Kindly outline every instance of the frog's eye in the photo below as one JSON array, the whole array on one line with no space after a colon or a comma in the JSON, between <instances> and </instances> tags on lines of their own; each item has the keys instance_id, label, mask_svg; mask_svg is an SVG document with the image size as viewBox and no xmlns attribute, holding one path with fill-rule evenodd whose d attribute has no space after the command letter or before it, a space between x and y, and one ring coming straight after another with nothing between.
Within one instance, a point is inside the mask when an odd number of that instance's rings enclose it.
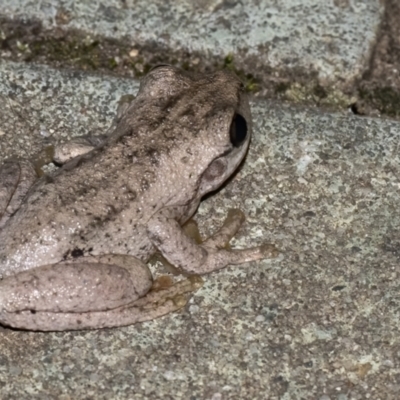
<instances>
[{"instance_id":1,"label":"frog's eye","mask_svg":"<svg viewBox=\"0 0 400 400\"><path fill-rule=\"evenodd\" d=\"M240 114L236 113L233 118L230 128L230 140L233 146L235 147L239 147L245 140L247 136L247 123L244 117Z\"/></svg>"}]
</instances>

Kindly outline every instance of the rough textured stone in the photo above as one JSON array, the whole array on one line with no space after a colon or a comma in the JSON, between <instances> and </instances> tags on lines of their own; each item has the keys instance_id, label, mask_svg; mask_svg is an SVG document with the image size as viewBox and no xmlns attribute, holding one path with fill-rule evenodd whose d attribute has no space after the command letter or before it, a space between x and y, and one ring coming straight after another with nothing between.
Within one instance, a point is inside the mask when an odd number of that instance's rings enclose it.
<instances>
[{"instance_id":1,"label":"rough textured stone","mask_svg":"<svg viewBox=\"0 0 400 400\"><path fill-rule=\"evenodd\" d=\"M399 397L399 334L398 302L400 266L400 225L398 209L400 194L399 123L291 107L259 100L252 104L255 122L254 140L243 168L223 190L203 203L197 217L204 234L208 234L221 223L229 207L240 207L247 215L246 223L233 245L239 247L266 241L275 242L282 251L280 260L258 262L242 267L231 267L206 277L206 282L183 311L151 322L125 328L71 333L33 333L1 329L0 385L2 398L189 399L302 399L394 399ZM1 159L14 154L30 154L33 150L21 151L23 145L43 141L40 126L54 137L80 128L79 133L105 129L120 95L138 86L129 81L2 63L0 74L10 82L0 87L2 97L11 107L2 109L3 119L0 126ZM33 128L19 144L22 128L15 133L3 122L20 116L27 126L36 121ZM85 112L78 112L77 104L84 104ZM60 109L63 118L55 116Z\"/></svg>"},{"instance_id":2,"label":"rough textured stone","mask_svg":"<svg viewBox=\"0 0 400 400\"><path fill-rule=\"evenodd\" d=\"M221 57L233 54L236 65L249 73L257 74L266 69L306 74L315 73L322 83L348 84L353 82L367 67L383 12L383 6L379 0L334 0L330 1L310 0L226 1L214 0L193 2L186 0L174 2L139 0L81 1L59 0L46 1L26 0L3 0L0 5L0 14L15 17L37 18L48 28L76 29L116 39L127 38L134 44L144 45L155 44L177 51L181 50L206 56Z\"/></svg>"}]
</instances>

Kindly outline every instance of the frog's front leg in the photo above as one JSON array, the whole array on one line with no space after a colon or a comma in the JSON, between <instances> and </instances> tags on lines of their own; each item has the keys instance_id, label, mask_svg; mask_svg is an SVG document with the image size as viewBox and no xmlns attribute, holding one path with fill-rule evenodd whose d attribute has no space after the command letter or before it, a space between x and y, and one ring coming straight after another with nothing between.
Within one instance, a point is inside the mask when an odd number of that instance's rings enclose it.
<instances>
[{"instance_id":1,"label":"frog's front leg","mask_svg":"<svg viewBox=\"0 0 400 400\"><path fill-rule=\"evenodd\" d=\"M95 136L91 135L87 135L83 136L74 138L69 141L64 143L60 143L54 146L54 152L53 161L58 164L62 165L75 158L76 157L83 155L91 151L102 144L107 139L107 135L99 135Z\"/></svg>"},{"instance_id":2,"label":"frog's front leg","mask_svg":"<svg viewBox=\"0 0 400 400\"><path fill-rule=\"evenodd\" d=\"M74 138L67 142L54 146L54 161L59 164L63 165L74 158L86 154L97 147L102 145L115 130L118 124L134 98L132 95L125 95L119 100L116 115L111 125L105 134L95 135L86 135Z\"/></svg>"},{"instance_id":3,"label":"frog's front leg","mask_svg":"<svg viewBox=\"0 0 400 400\"><path fill-rule=\"evenodd\" d=\"M134 323L153 319L183 307L187 300L187 294L199 287L197 280L184 280L166 289L151 291L152 283L152 276L147 266L139 260L131 256L119 255L106 255L97 257L83 257L25 271L0 281L0 323L14 327L31 330L54 331L102 328L129 325Z\"/></svg>"},{"instance_id":4,"label":"frog's front leg","mask_svg":"<svg viewBox=\"0 0 400 400\"><path fill-rule=\"evenodd\" d=\"M239 229L244 220L243 213L236 210L231 212L223 225L218 232L200 245L190 238L183 232L179 223L175 218L176 209L164 209L157 213L148 223L148 232L150 239L168 261L188 274L195 274L202 275L225 267L231 264L241 264L246 262L269 258L273 258L278 257L279 253L275 246L270 244L244 249L227 249L225 248L229 241Z\"/></svg>"},{"instance_id":5,"label":"frog's front leg","mask_svg":"<svg viewBox=\"0 0 400 400\"><path fill-rule=\"evenodd\" d=\"M32 160L16 159L11 158L3 163L0 167L0 228L4 226L9 217L19 208L31 186L43 173L41 169L44 165L54 161L60 164L63 164L78 156L82 155L92 150L103 143L106 138L105 134L97 136L86 136L78 138L66 143L55 146L48 146L34 156Z\"/></svg>"},{"instance_id":6,"label":"frog's front leg","mask_svg":"<svg viewBox=\"0 0 400 400\"><path fill-rule=\"evenodd\" d=\"M32 184L36 181L37 177L34 166L32 163L26 160L11 160L6 161L0 168L0 228L4 226L9 217L19 208Z\"/></svg>"}]
</instances>

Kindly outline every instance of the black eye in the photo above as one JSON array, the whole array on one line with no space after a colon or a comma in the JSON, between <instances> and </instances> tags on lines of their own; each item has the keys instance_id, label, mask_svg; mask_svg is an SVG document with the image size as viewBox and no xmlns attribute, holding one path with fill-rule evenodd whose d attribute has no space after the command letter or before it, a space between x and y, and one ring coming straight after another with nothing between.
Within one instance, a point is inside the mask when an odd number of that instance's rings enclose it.
<instances>
[{"instance_id":1,"label":"black eye","mask_svg":"<svg viewBox=\"0 0 400 400\"><path fill-rule=\"evenodd\" d=\"M236 113L233 118L230 128L230 138L231 142L234 147L238 147L245 141L247 134L247 123L244 117L237 113Z\"/></svg>"}]
</instances>

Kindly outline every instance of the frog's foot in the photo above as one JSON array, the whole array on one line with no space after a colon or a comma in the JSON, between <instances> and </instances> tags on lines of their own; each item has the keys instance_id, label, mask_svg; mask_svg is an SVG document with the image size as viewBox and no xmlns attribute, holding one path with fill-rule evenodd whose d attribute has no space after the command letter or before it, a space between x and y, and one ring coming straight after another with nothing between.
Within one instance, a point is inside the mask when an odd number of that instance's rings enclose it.
<instances>
[{"instance_id":1,"label":"frog's foot","mask_svg":"<svg viewBox=\"0 0 400 400\"><path fill-rule=\"evenodd\" d=\"M202 275L225 267L231 264L239 264L262 259L275 258L280 254L275 246L271 244L266 244L252 248L242 249L232 249L226 248L229 241L236 233L239 229L244 220L244 216L242 212L238 210L231 210L223 226L212 236L200 245L184 234L181 229L177 221L170 217L168 211L161 211L151 219L148 226L149 236L153 243L170 263L181 269L184 273ZM184 249L184 251L177 251L177 249Z\"/></svg>"},{"instance_id":2,"label":"frog's foot","mask_svg":"<svg viewBox=\"0 0 400 400\"><path fill-rule=\"evenodd\" d=\"M245 215L240 209L230 209L226 218L221 228L203 243L205 249L209 249L213 252L219 249L226 249L228 253L227 258L231 259L231 264L236 264L268 258L276 258L279 254L279 252L275 246L271 244L265 244L261 246L241 250L235 249L231 249L229 245L230 240L236 235L245 220Z\"/></svg>"},{"instance_id":3,"label":"frog's foot","mask_svg":"<svg viewBox=\"0 0 400 400\"><path fill-rule=\"evenodd\" d=\"M20 206L25 196L29 189L36 180L38 178L33 164L26 160L17 160L9 159L0 168L0 228L4 225L9 218Z\"/></svg>"}]
</instances>

